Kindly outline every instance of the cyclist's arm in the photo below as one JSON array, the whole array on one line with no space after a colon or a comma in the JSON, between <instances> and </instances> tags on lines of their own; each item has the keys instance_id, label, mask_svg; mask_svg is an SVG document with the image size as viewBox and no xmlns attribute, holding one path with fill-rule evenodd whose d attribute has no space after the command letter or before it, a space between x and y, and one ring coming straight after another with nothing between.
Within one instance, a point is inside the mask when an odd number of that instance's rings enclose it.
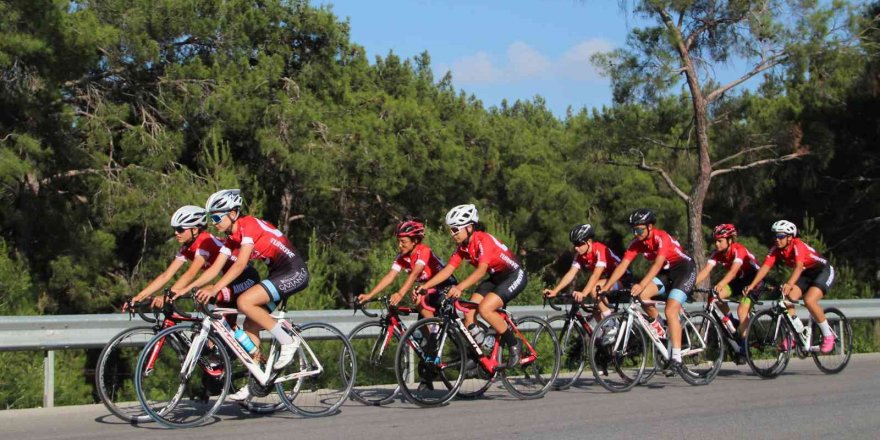
<instances>
[{"instance_id":1,"label":"cyclist's arm","mask_svg":"<svg viewBox=\"0 0 880 440\"><path fill-rule=\"evenodd\" d=\"M250 256L254 248L254 244L245 244L240 247L237 259L223 275L218 282L213 285L210 291L215 295L221 290L226 287L239 277L244 271L247 268Z\"/></svg>"},{"instance_id":2,"label":"cyclist's arm","mask_svg":"<svg viewBox=\"0 0 880 440\"><path fill-rule=\"evenodd\" d=\"M632 261L631 259L623 258L620 263L616 268L609 278L605 284L604 290L607 291L620 280L625 273L628 267Z\"/></svg>"},{"instance_id":3,"label":"cyclist's arm","mask_svg":"<svg viewBox=\"0 0 880 440\"><path fill-rule=\"evenodd\" d=\"M423 271L425 266L420 264L416 264L411 271L401 287L396 293L398 297L402 298L410 288L414 285L416 281Z\"/></svg>"},{"instance_id":4,"label":"cyclist's arm","mask_svg":"<svg viewBox=\"0 0 880 440\"><path fill-rule=\"evenodd\" d=\"M544 293L551 297L556 296L560 291L571 283L575 278L577 274L580 270L578 266L572 266L561 279L555 287L551 289L545 289Z\"/></svg>"},{"instance_id":5,"label":"cyclist's arm","mask_svg":"<svg viewBox=\"0 0 880 440\"><path fill-rule=\"evenodd\" d=\"M132 299L133 302L141 301L159 290L170 281L173 276L185 263L185 261L177 258L175 258L169 265L164 272L159 275L153 280L136 295Z\"/></svg>"},{"instance_id":6,"label":"cyclist's arm","mask_svg":"<svg viewBox=\"0 0 880 440\"><path fill-rule=\"evenodd\" d=\"M791 274L788 280L784 285L793 286L797 283L798 279L799 281L800 276L804 270L804 263L799 261L794 265L796 266L791 270Z\"/></svg>"},{"instance_id":7,"label":"cyclist's arm","mask_svg":"<svg viewBox=\"0 0 880 440\"><path fill-rule=\"evenodd\" d=\"M700 271L697 275L696 280L696 284L699 284L703 282L710 274L714 267L714 265L710 264L706 264Z\"/></svg>"},{"instance_id":8,"label":"cyclist's arm","mask_svg":"<svg viewBox=\"0 0 880 440\"><path fill-rule=\"evenodd\" d=\"M740 269L743 263L735 262L731 266L728 272L724 276L716 285L721 286L725 286L729 284L736 276Z\"/></svg>"},{"instance_id":9,"label":"cyclist's arm","mask_svg":"<svg viewBox=\"0 0 880 440\"><path fill-rule=\"evenodd\" d=\"M772 268L772 265L767 264L763 264L755 276L753 280L744 290L744 294L754 289L766 276Z\"/></svg>"},{"instance_id":10,"label":"cyclist's arm","mask_svg":"<svg viewBox=\"0 0 880 440\"><path fill-rule=\"evenodd\" d=\"M202 255L196 255L190 265L181 277L172 285L171 290L175 292L183 288L195 278L201 268L204 267L205 259Z\"/></svg>"},{"instance_id":11,"label":"cyclist's arm","mask_svg":"<svg viewBox=\"0 0 880 440\"><path fill-rule=\"evenodd\" d=\"M455 286L461 291L463 291L471 287L477 283L481 279L485 276L488 271L488 263L479 263L476 269L469 276Z\"/></svg>"},{"instance_id":12,"label":"cyclist's arm","mask_svg":"<svg viewBox=\"0 0 880 440\"><path fill-rule=\"evenodd\" d=\"M639 288L639 291L643 291L661 271L663 267L666 262L666 257L662 255L657 255L656 259L643 278L638 284Z\"/></svg>"},{"instance_id":13,"label":"cyclist's arm","mask_svg":"<svg viewBox=\"0 0 880 440\"><path fill-rule=\"evenodd\" d=\"M398 272L393 269L389 270L377 284L365 297L361 298L361 301L366 301L370 299L383 290L389 286L397 276Z\"/></svg>"},{"instance_id":14,"label":"cyclist's arm","mask_svg":"<svg viewBox=\"0 0 880 440\"><path fill-rule=\"evenodd\" d=\"M175 291L174 299L195 288L198 288L208 283L216 278L221 272L223 267L228 259L228 255L221 253L210 267L202 273L200 277L179 291ZM240 258L236 263L242 261Z\"/></svg>"},{"instance_id":15,"label":"cyclist's arm","mask_svg":"<svg viewBox=\"0 0 880 440\"><path fill-rule=\"evenodd\" d=\"M457 267L450 265L448 265L445 267L433 277L420 287L425 290L432 288L441 283L447 279L453 274Z\"/></svg>"},{"instance_id":16,"label":"cyclist's arm","mask_svg":"<svg viewBox=\"0 0 880 440\"><path fill-rule=\"evenodd\" d=\"M582 292L587 295L594 294L595 288L602 276L605 270L605 267L596 267L593 271L586 284Z\"/></svg>"}]
</instances>

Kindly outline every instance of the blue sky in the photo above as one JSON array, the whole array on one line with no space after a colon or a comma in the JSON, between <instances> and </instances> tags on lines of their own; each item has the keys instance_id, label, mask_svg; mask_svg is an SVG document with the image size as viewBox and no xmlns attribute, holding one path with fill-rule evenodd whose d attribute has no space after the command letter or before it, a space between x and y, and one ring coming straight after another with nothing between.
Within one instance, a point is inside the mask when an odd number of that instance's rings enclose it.
<instances>
[{"instance_id":1,"label":"blue sky","mask_svg":"<svg viewBox=\"0 0 880 440\"><path fill-rule=\"evenodd\" d=\"M608 80L599 76L589 61L589 56L598 51L607 51L624 45L628 31L637 22L632 15L621 11L615 0L530 0L453 0L437 1L417 0L401 1L334 0L315 3L331 5L336 15L350 20L352 41L364 47L372 63L376 55L384 56L391 50L401 57L410 58L426 50L431 56L435 79L451 69L455 87L477 96L487 106L498 105L502 100L531 99L537 95L544 97L549 108L561 118L569 105L575 109L600 107L611 103L611 92Z\"/></svg>"}]
</instances>

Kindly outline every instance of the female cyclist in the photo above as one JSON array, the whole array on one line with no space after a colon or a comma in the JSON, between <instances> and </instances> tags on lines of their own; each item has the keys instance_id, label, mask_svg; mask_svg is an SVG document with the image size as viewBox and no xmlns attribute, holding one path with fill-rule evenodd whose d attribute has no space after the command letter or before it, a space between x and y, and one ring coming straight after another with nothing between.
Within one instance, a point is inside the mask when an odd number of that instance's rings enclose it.
<instances>
[{"instance_id":1,"label":"female cyclist","mask_svg":"<svg viewBox=\"0 0 880 440\"><path fill-rule=\"evenodd\" d=\"M724 276L712 287L722 300L732 297L742 296L737 312L738 318L734 317L725 301L719 301L719 306L726 315L725 321L730 320L737 329L738 335L743 335L748 324L748 313L750 306L750 300L748 296L743 295L744 288L752 282L759 269L755 256L743 245L736 241L737 231L733 224L721 224L714 227L713 234L716 251L712 253L706 264L698 274L696 280L697 285L707 278L718 263L727 270ZM745 344L741 344L741 349L745 350Z\"/></svg>"},{"instance_id":2,"label":"female cyclist","mask_svg":"<svg viewBox=\"0 0 880 440\"><path fill-rule=\"evenodd\" d=\"M479 303L478 310L479 314L500 336L502 345L508 347L508 357L506 365L509 369L518 364L521 352L521 344L496 310L509 303L524 289L527 283L527 273L508 248L485 230L484 224L480 223L476 207L472 203L454 207L447 213L445 221L449 228L453 239L459 245L446 266L420 288L426 290L437 286L451 277L460 264L464 259L477 268L469 276L449 289L447 297L459 298L465 290L477 284L476 292L470 297L471 301ZM465 315L465 324L469 327L475 323L475 311ZM488 279L480 282L488 274Z\"/></svg>"},{"instance_id":3,"label":"female cyclist","mask_svg":"<svg viewBox=\"0 0 880 440\"><path fill-rule=\"evenodd\" d=\"M362 294L357 297L358 302L365 302L389 286L402 270L409 274L403 285L392 295L390 301L392 305L397 305L412 287L416 281L423 283L428 280L444 268L444 264L423 241L425 234L424 224L416 220L405 220L396 226L395 231L399 253L396 257L389 271L369 293ZM434 317L433 313L439 305L439 294L435 287L423 295L415 295L413 302L418 306L421 317ZM437 288L453 285L457 282L453 276Z\"/></svg>"},{"instance_id":4,"label":"female cyclist","mask_svg":"<svg viewBox=\"0 0 880 440\"><path fill-rule=\"evenodd\" d=\"M784 264L793 269L788 279L782 286L782 292L792 301L796 302L803 296L805 305L822 332L823 337L820 349L822 353L832 352L835 342L835 338L818 301L826 294L833 284L835 275L834 268L814 249L796 237L798 228L791 222L786 220L780 220L772 224L771 229L775 236L775 244L771 248L756 276L744 290L746 293L756 288L773 267L777 258L781 258ZM793 340L784 341L785 349L790 349L795 345ZM796 316L793 304L788 308L790 316Z\"/></svg>"},{"instance_id":5,"label":"female cyclist","mask_svg":"<svg viewBox=\"0 0 880 440\"><path fill-rule=\"evenodd\" d=\"M200 270L209 268L215 261L220 254L222 242L206 230L207 222L207 213L202 207L188 205L180 208L172 215L170 224L174 231L175 239L182 245L177 254L164 271L132 298L132 302L138 302L150 296L164 287L187 261L193 262L171 287L173 292L184 292L184 287L193 280ZM217 302L233 305L238 295L259 282L259 275L253 267L247 266L243 272L227 287L222 288ZM223 267L224 272L230 267L235 259L233 256ZM154 301L154 306L161 306L162 298L158 296ZM230 319L236 318L230 314Z\"/></svg>"},{"instance_id":6,"label":"female cyclist","mask_svg":"<svg viewBox=\"0 0 880 440\"><path fill-rule=\"evenodd\" d=\"M281 345L279 356L275 364L275 369L281 369L290 363L299 345L286 330L282 323L272 318L270 314L282 300L307 287L310 276L305 262L281 231L269 223L251 216L241 214L242 199L238 189L216 191L207 201L206 208L217 230L228 234L219 256L212 266L196 280L187 286L185 290L204 286L218 275L226 261L237 251L237 259L216 284L210 287L204 287L196 293L197 300L205 302L214 297L243 271L250 259L261 259L269 266L268 277L244 292L237 300L237 308L248 317L244 323L244 330L259 348L259 331L266 328ZM246 398L247 386L235 396Z\"/></svg>"},{"instance_id":7,"label":"female cyclist","mask_svg":"<svg viewBox=\"0 0 880 440\"><path fill-rule=\"evenodd\" d=\"M662 338L665 333L659 320L659 312L650 300L655 294L666 295L665 313L669 331L668 336L672 345L672 370L678 372L681 362L681 324L678 316L682 306L691 294L695 284L696 274L696 267L691 257L686 254L678 241L665 231L655 228L656 216L651 210L642 208L634 211L628 218L634 237L620 263L606 282L606 286L611 286L622 278L631 263L640 253L649 261L654 261L647 273L639 283L633 285L631 289L633 295L640 295L645 312L653 319L651 324Z\"/></svg>"}]
</instances>

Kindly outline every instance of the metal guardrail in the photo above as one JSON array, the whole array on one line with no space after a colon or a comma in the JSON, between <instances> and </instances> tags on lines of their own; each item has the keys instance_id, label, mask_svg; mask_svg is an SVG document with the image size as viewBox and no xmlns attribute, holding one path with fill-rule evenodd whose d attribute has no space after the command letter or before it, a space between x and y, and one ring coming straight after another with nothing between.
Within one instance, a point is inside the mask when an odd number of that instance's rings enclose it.
<instances>
[{"instance_id":1,"label":"metal guardrail","mask_svg":"<svg viewBox=\"0 0 880 440\"><path fill-rule=\"evenodd\" d=\"M54 350L101 348L115 335L128 328L151 325L137 318L130 319L128 314L120 314L32 316L0 316L0 351L44 351L44 407L54 406ZM357 324L371 319L359 313L354 316L351 310L288 311L286 317L296 323L319 321L329 323L347 335ZM880 320L880 299L853 299L849 300L822 300L822 307L837 307L851 320L865 319ZM533 315L545 318L560 314L549 307L535 306L512 306L507 309L515 316ZM692 303L685 306L688 311L703 308L703 303ZM801 306L797 308L800 318L806 318L809 312ZM769 302L765 302L760 308L768 307ZM415 321L414 314L407 321ZM240 314L239 321L244 320Z\"/></svg>"}]
</instances>

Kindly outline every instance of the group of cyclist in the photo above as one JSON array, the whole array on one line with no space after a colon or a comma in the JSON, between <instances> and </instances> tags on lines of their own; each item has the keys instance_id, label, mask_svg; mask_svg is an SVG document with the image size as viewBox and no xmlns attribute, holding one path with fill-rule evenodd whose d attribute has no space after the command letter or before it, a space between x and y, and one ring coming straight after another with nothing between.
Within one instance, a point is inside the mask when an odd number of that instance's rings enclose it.
<instances>
[{"instance_id":1,"label":"group of cyclist","mask_svg":"<svg viewBox=\"0 0 880 440\"><path fill-rule=\"evenodd\" d=\"M576 253L570 269L554 288L544 290L545 296L554 297L574 280L581 269L591 272L583 289L573 292L577 301L626 287L635 296L639 296L655 330L672 344L672 370L677 371L681 362L681 326L678 316L682 306L692 294L695 286L707 279L713 268L719 264L728 271L712 286L720 298L743 297L737 316L724 305L724 310L741 337L747 324L749 293L757 289L779 257L793 271L781 289L793 302L802 298L822 332L821 353L831 352L835 339L818 303L834 282L834 270L827 260L798 238L796 225L784 219L771 225L776 240L760 267L752 253L736 240L738 232L733 224L720 224L714 228L715 250L699 273L696 264L672 235L656 227L655 212L641 207L627 218L634 237L621 257L597 239L594 228L588 224L577 224L568 235ZM178 209L170 222L181 248L165 270L132 299L141 302L165 286L188 260L192 264L172 286L175 298L197 288L196 299L203 302L212 300L235 307L245 315L244 330L259 348L259 330L266 329L282 346L274 368L284 368L292 359L299 346L284 327L269 314L291 295L308 287L309 274L305 261L283 233L268 222L242 213L242 197L237 188L214 192L203 207L187 205ZM425 242L425 225L418 220L407 219L394 228L399 252L385 276L370 291L356 297L363 303L390 286L401 271L409 274L401 287L391 296L391 304L398 304L408 293L423 317L433 316L443 292L454 299L475 286L470 300L479 306L465 316L465 324L473 329L477 314L494 329L507 353L506 366L511 367L519 363L522 347L497 311L515 299L528 283L527 271L508 247L486 231L473 203L452 207L444 220L457 247L446 265ZM653 264L638 281L628 268L640 253ZM476 269L461 281L453 274L465 259ZM261 258L268 266L268 276L262 280L249 261ZM219 239L206 230L209 217L226 239ZM665 300L665 321L654 306L656 296ZM249 393L247 385L229 398L244 401ZM612 313L603 301L597 301L602 317ZM258 360L263 356L259 351L254 355Z\"/></svg>"}]
</instances>

